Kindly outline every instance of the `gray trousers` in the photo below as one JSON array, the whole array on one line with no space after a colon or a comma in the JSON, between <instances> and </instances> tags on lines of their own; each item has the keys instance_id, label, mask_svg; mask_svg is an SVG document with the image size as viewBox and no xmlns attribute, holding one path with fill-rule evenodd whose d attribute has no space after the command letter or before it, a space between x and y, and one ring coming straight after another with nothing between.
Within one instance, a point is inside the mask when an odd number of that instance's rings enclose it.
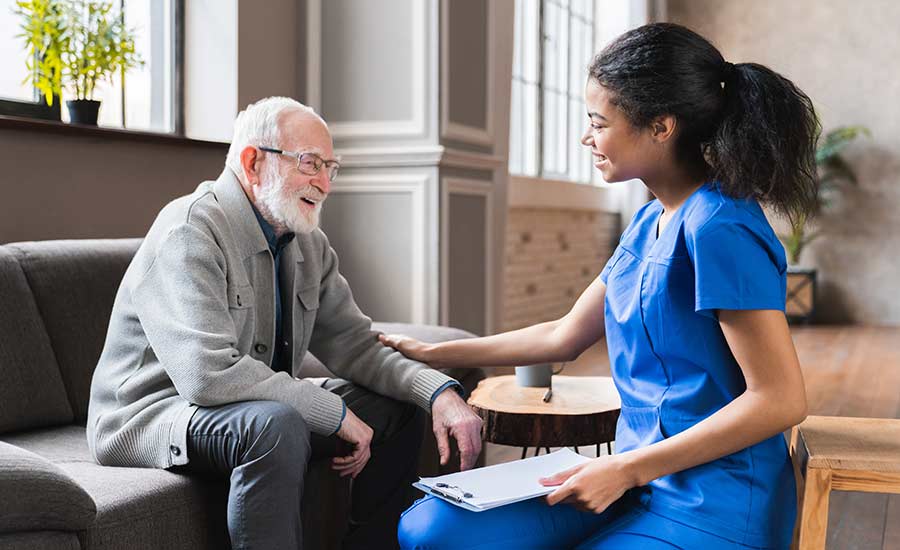
<instances>
[{"instance_id":1,"label":"gray trousers","mask_svg":"<svg viewBox=\"0 0 900 550\"><path fill-rule=\"evenodd\" d=\"M307 465L310 460L350 454L349 446L335 436L327 437L312 434L300 414L290 406L274 401L250 401L198 409L188 427L188 464L172 470L231 480L226 514L229 533L233 549L300 549L302 545L301 502ZM331 379L323 387L342 396L348 407L374 430L369 463L352 483L350 528L342 544L345 549L366 548L398 548L397 525L400 515L411 503L416 493L409 486L414 481L426 414L414 405L396 401L342 380Z\"/></svg>"}]
</instances>

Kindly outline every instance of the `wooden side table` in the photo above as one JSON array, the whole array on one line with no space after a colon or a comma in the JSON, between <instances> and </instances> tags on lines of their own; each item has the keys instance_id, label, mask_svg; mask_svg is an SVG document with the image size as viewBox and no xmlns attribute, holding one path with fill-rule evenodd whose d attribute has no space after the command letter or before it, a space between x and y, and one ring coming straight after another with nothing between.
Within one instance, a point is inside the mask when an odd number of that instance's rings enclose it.
<instances>
[{"instance_id":1,"label":"wooden side table","mask_svg":"<svg viewBox=\"0 0 900 550\"><path fill-rule=\"evenodd\" d=\"M529 447L543 448L573 446L597 445L598 453L600 444L605 443L610 450L609 443L615 439L616 426L621 404L619 395L610 377L554 376L552 398L546 404L542 400L547 388L523 387L518 385L512 375L488 377L481 381L468 400L473 409L484 420L483 435L485 441L505 445L523 447L523 459Z\"/></svg>"},{"instance_id":2,"label":"wooden side table","mask_svg":"<svg viewBox=\"0 0 900 550\"><path fill-rule=\"evenodd\" d=\"M900 493L900 420L867 418L809 416L804 422L792 429L790 451L798 484L799 502L794 547L800 550L824 550L826 541L830 491L856 491L886 493Z\"/></svg>"}]
</instances>

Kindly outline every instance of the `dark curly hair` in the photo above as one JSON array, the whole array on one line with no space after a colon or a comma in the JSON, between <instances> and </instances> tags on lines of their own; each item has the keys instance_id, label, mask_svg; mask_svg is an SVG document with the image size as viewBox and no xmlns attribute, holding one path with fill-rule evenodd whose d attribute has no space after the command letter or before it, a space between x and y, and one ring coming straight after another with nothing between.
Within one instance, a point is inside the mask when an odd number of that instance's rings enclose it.
<instances>
[{"instance_id":1,"label":"dark curly hair","mask_svg":"<svg viewBox=\"0 0 900 550\"><path fill-rule=\"evenodd\" d=\"M820 128L811 100L789 80L766 67L755 63L729 64L709 41L685 27L669 23L657 23L639 27L620 36L594 58L589 68L590 76L609 91L613 102L637 128L645 128L658 116L673 115L677 120L676 152L683 163L692 169L701 168L707 177L718 180L724 193L737 198L753 197L792 219L814 213L818 191L815 160L815 148Z\"/></svg>"}]
</instances>

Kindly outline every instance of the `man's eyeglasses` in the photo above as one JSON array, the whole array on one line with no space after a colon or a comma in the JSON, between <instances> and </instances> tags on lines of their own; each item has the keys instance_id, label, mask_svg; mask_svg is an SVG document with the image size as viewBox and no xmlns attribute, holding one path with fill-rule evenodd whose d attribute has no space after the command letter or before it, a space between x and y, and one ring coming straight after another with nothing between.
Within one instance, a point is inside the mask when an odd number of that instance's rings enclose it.
<instances>
[{"instance_id":1,"label":"man's eyeglasses","mask_svg":"<svg viewBox=\"0 0 900 550\"><path fill-rule=\"evenodd\" d=\"M290 157L297 159L297 168L301 173L312 176L318 174L322 167L325 166L330 181L334 181L338 176L340 165L337 161L333 160L327 161L321 158L318 154L310 152L300 152L284 151L276 148L265 146L259 146L260 150Z\"/></svg>"}]
</instances>

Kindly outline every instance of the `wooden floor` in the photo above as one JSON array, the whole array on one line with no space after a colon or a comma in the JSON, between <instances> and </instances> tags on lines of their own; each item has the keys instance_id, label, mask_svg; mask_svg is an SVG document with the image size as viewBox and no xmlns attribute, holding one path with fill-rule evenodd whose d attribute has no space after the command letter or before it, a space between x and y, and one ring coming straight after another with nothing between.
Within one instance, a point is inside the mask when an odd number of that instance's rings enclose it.
<instances>
[{"instance_id":1,"label":"wooden floor","mask_svg":"<svg viewBox=\"0 0 900 550\"><path fill-rule=\"evenodd\" d=\"M793 335L805 378L810 414L861 417L900 418L900 328L860 327L794 327ZM835 492L831 497L827 550L900 550L900 495L885 495L865 493ZM565 375L609 375L609 364L605 343L600 343L587 351L576 361L565 366ZM520 458L522 449L488 444L486 450L487 464L494 464ZM509 374L513 369L495 369L493 374Z\"/></svg>"}]
</instances>

